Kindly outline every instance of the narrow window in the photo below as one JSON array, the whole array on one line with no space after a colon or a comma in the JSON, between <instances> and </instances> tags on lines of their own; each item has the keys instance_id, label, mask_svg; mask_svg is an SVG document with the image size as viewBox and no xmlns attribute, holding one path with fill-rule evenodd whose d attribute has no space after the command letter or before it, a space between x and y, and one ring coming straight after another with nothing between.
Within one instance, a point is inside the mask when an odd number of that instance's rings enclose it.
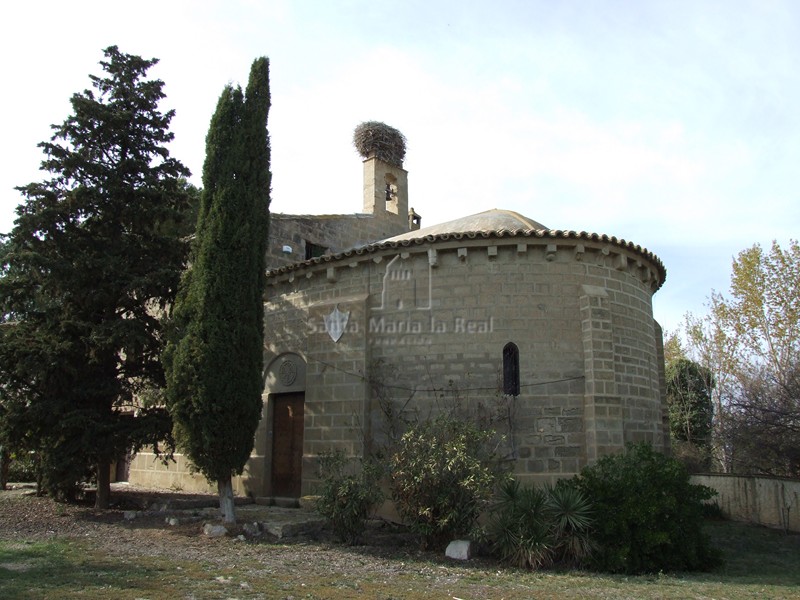
<instances>
[{"instance_id":1,"label":"narrow window","mask_svg":"<svg viewBox=\"0 0 800 600\"><path fill-rule=\"evenodd\" d=\"M518 347L512 342L508 342L503 349L503 393L506 395L518 396L520 392L519 357L519 352Z\"/></svg>"}]
</instances>

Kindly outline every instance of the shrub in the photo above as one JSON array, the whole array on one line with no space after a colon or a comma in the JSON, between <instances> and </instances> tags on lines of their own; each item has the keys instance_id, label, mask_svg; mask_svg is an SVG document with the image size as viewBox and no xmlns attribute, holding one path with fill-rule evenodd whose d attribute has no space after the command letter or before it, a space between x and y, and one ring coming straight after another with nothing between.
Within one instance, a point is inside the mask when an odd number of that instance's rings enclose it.
<instances>
[{"instance_id":1,"label":"shrub","mask_svg":"<svg viewBox=\"0 0 800 600\"><path fill-rule=\"evenodd\" d=\"M503 561L518 567L535 569L550 565L553 561L556 545L550 519L546 509L546 496L543 490L534 488L521 488L518 481L513 480L505 483L500 492L500 500L494 508L494 514L489 526L489 534L493 548Z\"/></svg>"},{"instance_id":2,"label":"shrub","mask_svg":"<svg viewBox=\"0 0 800 600\"><path fill-rule=\"evenodd\" d=\"M36 469L35 454L31 452L12 452L9 456L10 459L8 467L8 481L19 482L33 482L37 481L37 474Z\"/></svg>"},{"instance_id":3,"label":"shrub","mask_svg":"<svg viewBox=\"0 0 800 600\"><path fill-rule=\"evenodd\" d=\"M569 564L576 564L581 563L590 557L595 548L592 536L592 531L595 519L595 511L591 501L574 483L566 481L559 481L555 487L548 490L548 505L552 516L556 540L556 558L558 562Z\"/></svg>"},{"instance_id":4,"label":"shrub","mask_svg":"<svg viewBox=\"0 0 800 600\"><path fill-rule=\"evenodd\" d=\"M438 547L455 537L475 535L477 519L488 503L496 485L502 476L498 461L493 449L495 434L492 430L481 430L475 424L449 416L441 416L434 419L416 424L401 437L390 459L392 497L399 513L411 530L419 539L423 548Z\"/></svg>"},{"instance_id":5,"label":"shrub","mask_svg":"<svg viewBox=\"0 0 800 600\"><path fill-rule=\"evenodd\" d=\"M366 521L376 506L384 500L384 495L380 488L381 469L377 464L370 460L363 461L357 473L348 473L351 462L341 450L321 455L319 461L320 477L322 481L316 506L317 512L328 521L338 539L344 543L353 544L357 543Z\"/></svg>"},{"instance_id":6,"label":"shrub","mask_svg":"<svg viewBox=\"0 0 800 600\"><path fill-rule=\"evenodd\" d=\"M512 480L505 483L500 490L499 501L493 508L489 529L493 549L503 561L521 568L537 569L549 566L555 562L576 563L588 556L593 548L588 534L592 522L590 505L586 498L575 486L559 485L554 488L521 487L518 481Z\"/></svg>"},{"instance_id":7,"label":"shrub","mask_svg":"<svg viewBox=\"0 0 800 600\"><path fill-rule=\"evenodd\" d=\"M703 532L703 501L712 497L716 492L704 486L691 484L685 467L676 460L656 452L647 444L628 445L623 454L602 457L595 465L585 468L577 478L576 485L591 500L599 517L593 537L600 546L592 558L592 565L599 570L632 574L650 572L709 569L719 562L717 553L712 550L708 537Z\"/></svg>"}]
</instances>

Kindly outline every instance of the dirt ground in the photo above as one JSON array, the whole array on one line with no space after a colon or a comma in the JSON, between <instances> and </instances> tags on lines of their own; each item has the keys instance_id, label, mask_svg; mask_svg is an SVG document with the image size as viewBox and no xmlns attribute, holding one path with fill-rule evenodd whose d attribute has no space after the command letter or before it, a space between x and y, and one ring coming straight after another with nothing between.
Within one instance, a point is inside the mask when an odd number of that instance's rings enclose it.
<instances>
[{"instance_id":1,"label":"dirt ground","mask_svg":"<svg viewBox=\"0 0 800 600\"><path fill-rule=\"evenodd\" d=\"M202 501L202 495L180 494L167 491L132 489L112 491L112 503L116 506L108 510L96 510L92 506L55 503L51 499L35 497L31 488L0 491L0 539L11 541L75 538L90 542L91 546L103 553L131 559L141 556L155 557L162 556L175 560L198 561L221 568L232 568L240 565L257 563L260 570L282 569L287 564L302 564L305 575L310 577L338 572L345 573L367 568L374 574L382 573L389 577L408 560L443 557L421 553L406 534L387 523L373 522L366 529L362 545L351 547L338 545L327 530L320 530L300 536L279 539L265 532L252 536L243 529L244 519L253 514L237 508L239 524L225 538L210 538L202 533L203 522L219 520L197 515L204 512L193 509L163 513L155 511L138 511L135 518L126 520L126 514L140 508L143 494L152 502L161 503L168 500ZM178 519L177 526L167 523L170 516ZM206 500L214 501L213 495Z\"/></svg>"}]
</instances>

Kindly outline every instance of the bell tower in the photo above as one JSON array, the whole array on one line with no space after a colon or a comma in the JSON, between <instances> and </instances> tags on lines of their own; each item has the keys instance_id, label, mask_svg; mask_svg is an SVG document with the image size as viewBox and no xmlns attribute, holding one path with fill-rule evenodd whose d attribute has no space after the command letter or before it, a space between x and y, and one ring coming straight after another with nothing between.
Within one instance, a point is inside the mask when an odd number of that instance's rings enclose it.
<instances>
[{"instance_id":1,"label":"bell tower","mask_svg":"<svg viewBox=\"0 0 800 600\"><path fill-rule=\"evenodd\" d=\"M363 160L364 186L364 211L381 217L385 213L398 217L405 222L408 218L408 193L407 172L400 166L394 166L373 155Z\"/></svg>"},{"instance_id":2,"label":"bell tower","mask_svg":"<svg viewBox=\"0 0 800 600\"><path fill-rule=\"evenodd\" d=\"M380 219L394 220L408 230L419 228L419 216L409 211L408 198L408 173L402 166L405 153L405 138L398 130L379 122L370 121L360 124L354 131L354 144L362 157L364 166L363 195L364 200L363 211Z\"/></svg>"}]
</instances>

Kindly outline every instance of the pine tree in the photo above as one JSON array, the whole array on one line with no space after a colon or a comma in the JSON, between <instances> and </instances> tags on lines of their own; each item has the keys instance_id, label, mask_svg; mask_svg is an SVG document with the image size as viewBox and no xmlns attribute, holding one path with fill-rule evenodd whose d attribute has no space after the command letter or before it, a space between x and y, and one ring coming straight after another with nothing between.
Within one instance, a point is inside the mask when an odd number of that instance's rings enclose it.
<instances>
[{"instance_id":1,"label":"pine tree","mask_svg":"<svg viewBox=\"0 0 800 600\"><path fill-rule=\"evenodd\" d=\"M235 522L231 478L241 473L251 453L262 407L263 333L263 299L270 185L270 150L266 125L270 104L268 59L260 58L253 63L245 95L239 87L225 86L207 132L202 197L191 267L184 275L175 308L175 333L165 355L168 405L175 423L175 435L179 447L208 480L217 482L224 522Z\"/></svg>"},{"instance_id":2,"label":"pine tree","mask_svg":"<svg viewBox=\"0 0 800 600\"><path fill-rule=\"evenodd\" d=\"M190 171L170 156L166 145L174 138L168 127L175 111L159 112L158 104L164 97L162 81L145 79L146 73L157 61L123 53L114 45L104 50L104 76L90 76L93 88L72 96L73 114L60 125L54 125L52 140L40 144L45 154L42 169L50 174L46 180L19 188L26 201L18 207L15 225L0 247L0 398L4 413L3 438L38 452L44 484L54 495L70 499L80 483L94 476L97 481L97 507L108 506L111 462L130 450L170 435L170 421L165 410L136 403L142 390L165 383L159 358L163 348L161 310L173 300L188 249L177 233L191 202L185 179Z\"/></svg>"}]
</instances>

